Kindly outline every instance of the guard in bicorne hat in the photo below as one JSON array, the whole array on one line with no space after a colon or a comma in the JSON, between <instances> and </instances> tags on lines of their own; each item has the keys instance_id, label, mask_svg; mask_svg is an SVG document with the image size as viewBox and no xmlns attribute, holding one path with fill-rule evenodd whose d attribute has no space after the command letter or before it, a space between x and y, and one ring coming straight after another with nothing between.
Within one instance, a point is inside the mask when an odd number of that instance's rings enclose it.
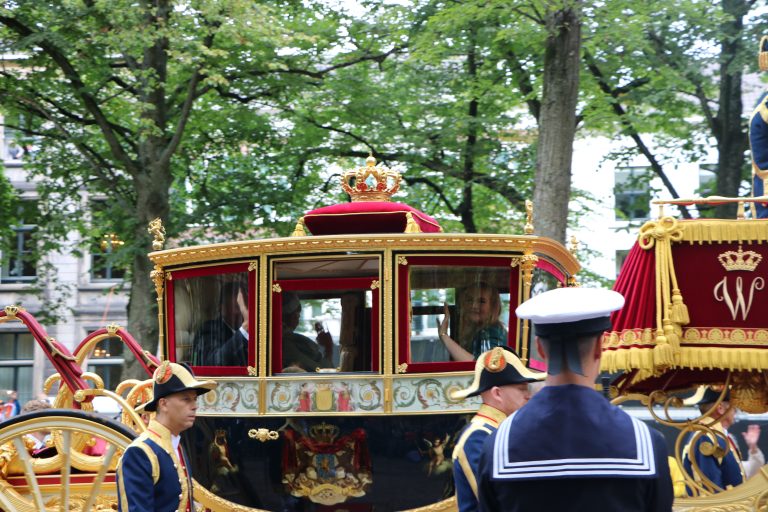
<instances>
[{"instance_id":1,"label":"guard in bicorne hat","mask_svg":"<svg viewBox=\"0 0 768 512\"><path fill-rule=\"evenodd\" d=\"M736 408L730 399L730 391L716 390L709 386L702 386L693 398L698 398L697 404L702 415L710 411L710 416L701 420L702 424L706 425L714 432L708 433L692 433L687 436L682 458L685 471L700 485L715 492L738 485L758 472L765 463L764 455L757 445L760 435L760 425L750 425L743 435L748 447L748 458L744 460L737 441L728 431L735 422ZM712 453L703 453L702 448L703 443L717 444L720 448ZM695 460L700 472L694 471L693 460ZM696 436L694 447L694 435Z\"/></svg>"},{"instance_id":2,"label":"guard in bicorne hat","mask_svg":"<svg viewBox=\"0 0 768 512\"><path fill-rule=\"evenodd\" d=\"M215 388L215 381L197 381L188 365L164 361L155 371L153 377L153 397L151 401L136 408L137 412L156 412L155 416L149 423L145 432L132 442L123 455L117 468L118 498L118 510L124 512L187 511L192 509L192 480L185 463L186 459L180 446L180 433L193 425L197 408L197 397Z\"/></svg>"},{"instance_id":3,"label":"guard in bicorne hat","mask_svg":"<svg viewBox=\"0 0 768 512\"><path fill-rule=\"evenodd\" d=\"M547 364L546 384L524 407L508 417L485 444L480 460L478 485L480 510L489 511L571 510L608 511L671 511L673 495L665 442L661 434L612 405L594 387L600 369L602 332L610 328L610 313L621 308L625 299L619 294L609 290L581 288L560 288L534 296L516 309L517 318L533 320L538 351Z\"/></svg>"},{"instance_id":4,"label":"guard in bicorne hat","mask_svg":"<svg viewBox=\"0 0 768 512\"><path fill-rule=\"evenodd\" d=\"M480 395L483 400L480 408L467 426L462 432L455 446L452 457L457 503L461 512L478 510L477 480L477 469L484 442L507 416L520 408L530 399L529 383L543 380L546 375L526 367L515 354L501 347L497 347L480 355L475 366L474 380L467 389L450 393L453 400Z\"/></svg>"}]
</instances>

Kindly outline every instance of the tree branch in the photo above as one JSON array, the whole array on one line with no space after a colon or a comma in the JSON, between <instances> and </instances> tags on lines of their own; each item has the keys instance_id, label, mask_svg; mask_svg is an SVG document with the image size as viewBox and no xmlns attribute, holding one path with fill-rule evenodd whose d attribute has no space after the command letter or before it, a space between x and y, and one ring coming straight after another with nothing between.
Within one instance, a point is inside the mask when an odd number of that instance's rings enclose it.
<instances>
[{"instance_id":1,"label":"tree branch","mask_svg":"<svg viewBox=\"0 0 768 512\"><path fill-rule=\"evenodd\" d=\"M87 90L85 84L72 64L62 51L45 38L42 38L37 44L56 64L69 81L72 91L83 103L88 112L93 116L96 123L103 135L114 157L124 165L126 170L133 175L137 174L138 170L134 161L124 151L104 113L100 109L96 100ZM16 18L0 16L0 22L14 32L23 37L29 37L35 33L32 29L21 23Z\"/></svg>"},{"instance_id":2,"label":"tree branch","mask_svg":"<svg viewBox=\"0 0 768 512\"><path fill-rule=\"evenodd\" d=\"M667 189L674 198L679 198L679 195L658 161L647 146L627 115L618 98L620 94L617 89L612 88L599 68L597 63L589 51L585 51L585 58L588 69L596 80L600 89L612 98L611 105L614 112L619 119L627 134L632 138L639 150L649 162L653 171L659 176ZM691 214L685 206L680 205L679 210L684 218L691 218Z\"/></svg>"}]
</instances>

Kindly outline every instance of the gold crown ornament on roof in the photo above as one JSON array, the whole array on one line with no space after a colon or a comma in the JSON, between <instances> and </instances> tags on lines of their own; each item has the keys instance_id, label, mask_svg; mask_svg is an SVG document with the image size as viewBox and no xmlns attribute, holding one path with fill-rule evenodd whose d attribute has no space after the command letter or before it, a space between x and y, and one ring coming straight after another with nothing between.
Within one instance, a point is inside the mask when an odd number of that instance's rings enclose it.
<instances>
[{"instance_id":1,"label":"gold crown ornament on roof","mask_svg":"<svg viewBox=\"0 0 768 512\"><path fill-rule=\"evenodd\" d=\"M761 255L753 251L743 251L741 246L739 246L738 251L727 251L719 255L718 259L723 266L728 271L754 271L762 259Z\"/></svg>"},{"instance_id":2,"label":"gold crown ornament on roof","mask_svg":"<svg viewBox=\"0 0 768 512\"><path fill-rule=\"evenodd\" d=\"M399 172L388 168L382 165L376 165L376 159L371 155L366 160L366 166L346 171L341 175L341 184L344 191L348 193L353 202L390 201L392 195L397 192L402 178Z\"/></svg>"}]
</instances>

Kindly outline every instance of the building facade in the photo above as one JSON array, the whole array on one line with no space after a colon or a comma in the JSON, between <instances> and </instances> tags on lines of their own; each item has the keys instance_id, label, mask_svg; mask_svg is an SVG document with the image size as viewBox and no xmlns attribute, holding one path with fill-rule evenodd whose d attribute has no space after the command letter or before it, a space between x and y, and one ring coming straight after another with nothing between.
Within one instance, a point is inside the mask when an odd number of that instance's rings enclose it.
<instances>
[{"instance_id":1,"label":"building facade","mask_svg":"<svg viewBox=\"0 0 768 512\"><path fill-rule=\"evenodd\" d=\"M49 335L72 350L91 332L112 323L126 326L127 293L123 285L123 271L112 266L107 255L120 240L113 234L105 233L97 241L85 241L74 231L69 234L64 248L59 252L46 254L39 262L33 258L33 242L39 216L37 188L23 167L24 153L32 150L17 143L13 133L7 129L0 134L0 149L5 175L20 195L21 201L9 248L0 260L0 307L19 304L36 316L41 314L46 301L62 301L60 320L54 324L43 325ZM0 324L0 389L16 389L21 403L42 394L44 382L54 371L40 348L23 325L16 320ZM113 389L116 383L120 381L123 363L122 345L114 340L103 340L86 362L85 369L101 376L106 386ZM55 286L44 287L43 294L29 291L41 285L39 277L43 265L55 272ZM80 249L82 256L76 256L75 248ZM85 197L83 204L90 204Z\"/></svg>"}]
</instances>

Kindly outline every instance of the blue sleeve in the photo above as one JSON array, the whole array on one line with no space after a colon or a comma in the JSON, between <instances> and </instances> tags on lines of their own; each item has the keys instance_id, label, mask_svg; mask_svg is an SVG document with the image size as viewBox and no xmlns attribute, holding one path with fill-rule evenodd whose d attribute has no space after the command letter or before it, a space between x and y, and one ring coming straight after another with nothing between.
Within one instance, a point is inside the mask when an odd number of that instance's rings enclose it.
<instances>
[{"instance_id":1,"label":"blue sleeve","mask_svg":"<svg viewBox=\"0 0 768 512\"><path fill-rule=\"evenodd\" d=\"M478 506L477 499L464 472L458 460L454 460L454 478L456 486L456 494L459 510L461 512L472 512L478 510ZM479 485L479 476L478 469L485 439L489 436L486 432L477 429L468 436L463 446L463 452L475 478L475 482Z\"/></svg>"},{"instance_id":2,"label":"blue sleeve","mask_svg":"<svg viewBox=\"0 0 768 512\"><path fill-rule=\"evenodd\" d=\"M131 446L124 453L118 468L118 512L154 512L154 483L152 475L151 464L145 453L139 447Z\"/></svg>"},{"instance_id":3,"label":"blue sleeve","mask_svg":"<svg viewBox=\"0 0 768 512\"><path fill-rule=\"evenodd\" d=\"M491 478L492 472L494 446L496 437L498 430L485 439L480 455L477 472L478 480L478 496L479 510L482 512L496 512L503 510L498 501L496 493L492 486L492 482Z\"/></svg>"},{"instance_id":4,"label":"blue sleeve","mask_svg":"<svg viewBox=\"0 0 768 512\"><path fill-rule=\"evenodd\" d=\"M758 169L763 170L768 170L768 126L761 116L760 112L755 112L750 120L749 137L753 162ZM762 104L766 102L766 97L763 93L757 104L757 109Z\"/></svg>"}]
</instances>

